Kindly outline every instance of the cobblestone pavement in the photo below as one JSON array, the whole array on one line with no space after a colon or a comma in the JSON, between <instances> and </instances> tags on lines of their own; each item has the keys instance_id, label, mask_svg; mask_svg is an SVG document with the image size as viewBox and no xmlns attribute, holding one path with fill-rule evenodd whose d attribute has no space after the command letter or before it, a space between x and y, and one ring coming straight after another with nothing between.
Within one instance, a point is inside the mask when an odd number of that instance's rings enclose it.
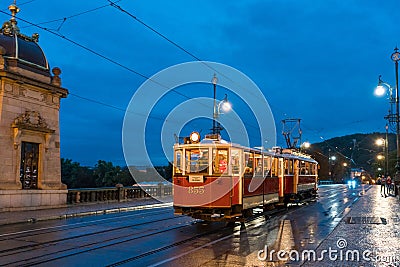
<instances>
[{"instance_id":1,"label":"cobblestone pavement","mask_svg":"<svg viewBox=\"0 0 400 267\"><path fill-rule=\"evenodd\" d=\"M393 196L383 197L380 193L378 186L374 186L370 190L360 195L360 199L349 210L345 211L347 214L330 235L314 249L315 253L315 260L312 258L314 254L304 253L311 255L311 260L296 266L400 266L400 204L399 199ZM300 258L302 252L300 250Z\"/></svg>"},{"instance_id":2,"label":"cobblestone pavement","mask_svg":"<svg viewBox=\"0 0 400 267\"><path fill-rule=\"evenodd\" d=\"M151 198L133 199L129 201L123 202L97 203L78 204L70 205L64 208L45 209L28 211L16 211L0 212L0 225L31 222L55 219L63 219L75 217L117 212L131 211L137 209L141 209L155 207L162 205L168 206L172 206L172 197L167 197L161 201Z\"/></svg>"}]
</instances>

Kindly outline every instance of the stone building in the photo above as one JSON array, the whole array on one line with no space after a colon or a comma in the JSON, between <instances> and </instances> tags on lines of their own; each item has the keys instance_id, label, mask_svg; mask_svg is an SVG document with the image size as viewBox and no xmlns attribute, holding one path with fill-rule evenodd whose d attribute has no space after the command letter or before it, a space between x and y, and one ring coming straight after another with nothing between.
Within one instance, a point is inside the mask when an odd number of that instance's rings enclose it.
<instances>
[{"instance_id":1,"label":"stone building","mask_svg":"<svg viewBox=\"0 0 400 267\"><path fill-rule=\"evenodd\" d=\"M38 44L38 34L27 36L21 33L17 25L17 21L15 17L19 10L15 3L9 6L12 15L10 20L5 22L0 31L0 211L31 209L47 207L58 207L66 204L67 189L61 182L60 149L59 114L60 100L67 97L68 90L61 87L60 68L53 68L51 74L48 62L42 50Z\"/></svg>"}]
</instances>

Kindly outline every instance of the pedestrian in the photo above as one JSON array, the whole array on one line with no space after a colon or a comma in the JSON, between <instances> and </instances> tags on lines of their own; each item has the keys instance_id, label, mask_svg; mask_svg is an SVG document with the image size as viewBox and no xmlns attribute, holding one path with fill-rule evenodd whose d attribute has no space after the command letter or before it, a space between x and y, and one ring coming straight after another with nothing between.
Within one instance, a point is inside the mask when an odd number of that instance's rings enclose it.
<instances>
[{"instance_id":1,"label":"pedestrian","mask_svg":"<svg viewBox=\"0 0 400 267\"><path fill-rule=\"evenodd\" d=\"M389 175L386 180L387 190L388 195L389 195L392 189L392 183L391 178Z\"/></svg>"},{"instance_id":2,"label":"pedestrian","mask_svg":"<svg viewBox=\"0 0 400 267\"><path fill-rule=\"evenodd\" d=\"M383 174L381 177L381 189L380 191L382 196L386 197L386 178ZM382 192L382 188L383 190L383 195Z\"/></svg>"}]
</instances>

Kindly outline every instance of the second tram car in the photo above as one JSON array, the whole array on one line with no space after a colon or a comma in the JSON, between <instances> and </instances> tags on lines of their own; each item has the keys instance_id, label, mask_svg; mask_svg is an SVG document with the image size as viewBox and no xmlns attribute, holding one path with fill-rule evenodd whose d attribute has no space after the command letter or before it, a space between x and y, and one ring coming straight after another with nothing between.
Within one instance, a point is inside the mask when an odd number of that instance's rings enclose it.
<instances>
[{"instance_id":1,"label":"second tram car","mask_svg":"<svg viewBox=\"0 0 400 267\"><path fill-rule=\"evenodd\" d=\"M277 148L273 151L266 151L245 147L224 141L217 135L209 135L201 141L198 132L193 132L190 138L186 138L184 144L174 144L173 194L175 214L182 214L205 220L223 220L227 221L238 220L250 216L254 208L271 204L295 202L315 196L317 191L317 177L318 163L308 155L293 150Z\"/></svg>"}]
</instances>

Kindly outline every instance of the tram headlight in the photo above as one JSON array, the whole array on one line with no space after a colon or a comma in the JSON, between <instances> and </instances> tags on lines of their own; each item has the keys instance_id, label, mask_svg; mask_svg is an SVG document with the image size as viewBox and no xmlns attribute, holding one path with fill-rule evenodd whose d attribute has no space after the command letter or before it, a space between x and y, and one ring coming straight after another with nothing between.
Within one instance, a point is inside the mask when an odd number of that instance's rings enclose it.
<instances>
[{"instance_id":1,"label":"tram headlight","mask_svg":"<svg viewBox=\"0 0 400 267\"><path fill-rule=\"evenodd\" d=\"M200 134L197 132L192 132L190 135L190 139L191 143L196 143L200 142Z\"/></svg>"}]
</instances>

